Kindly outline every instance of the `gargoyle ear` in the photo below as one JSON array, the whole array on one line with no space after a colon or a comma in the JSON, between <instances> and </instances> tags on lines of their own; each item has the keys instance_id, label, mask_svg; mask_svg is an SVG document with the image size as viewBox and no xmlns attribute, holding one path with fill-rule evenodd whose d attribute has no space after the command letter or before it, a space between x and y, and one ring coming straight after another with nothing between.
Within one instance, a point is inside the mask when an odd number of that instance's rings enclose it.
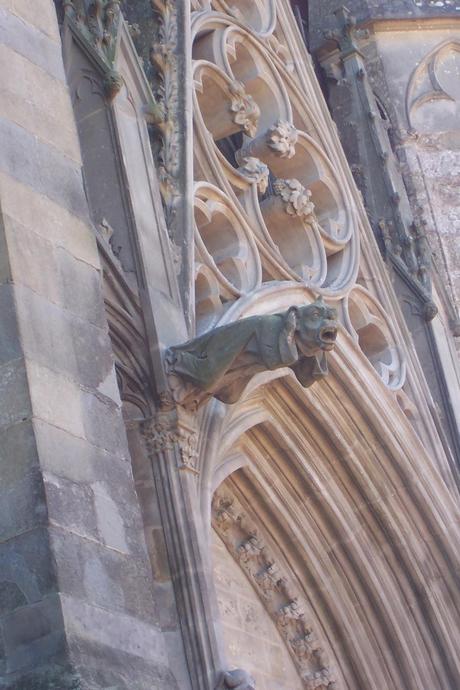
<instances>
[{"instance_id":1,"label":"gargoyle ear","mask_svg":"<svg viewBox=\"0 0 460 690\"><path fill-rule=\"evenodd\" d=\"M291 324L293 328L295 328L299 319L300 315L299 308L296 306L291 306L288 310L286 318L286 322L291 326Z\"/></svg>"},{"instance_id":2,"label":"gargoyle ear","mask_svg":"<svg viewBox=\"0 0 460 690\"><path fill-rule=\"evenodd\" d=\"M295 341L295 336L300 314L298 308L294 306L289 308L286 313L282 329L279 334L278 344L281 363L285 366L290 366L298 360L298 353Z\"/></svg>"}]
</instances>

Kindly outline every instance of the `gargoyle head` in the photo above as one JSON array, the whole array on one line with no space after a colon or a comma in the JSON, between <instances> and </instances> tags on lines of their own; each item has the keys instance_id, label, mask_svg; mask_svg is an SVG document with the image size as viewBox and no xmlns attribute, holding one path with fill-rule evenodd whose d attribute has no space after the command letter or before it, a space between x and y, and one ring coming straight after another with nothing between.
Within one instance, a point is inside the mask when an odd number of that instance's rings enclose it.
<instances>
[{"instance_id":1,"label":"gargoyle head","mask_svg":"<svg viewBox=\"0 0 460 690\"><path fill-rule=\"evenodd\" d=\"M221 682L216 690L224 689L223 690L231 689L238 690L255 690L255 681L249 673L241 669L236 669L232 671L226 672L222 675Z\"/></svg>"},{"instance_id":2,"label":"gargoyle head","mask_svg":"<svg viewBox=\"0 0 460 690\"><path fill-rule=\"evenodd\" d=\"M311 304L303 307L291 307L296 320L295 333L295 342L298 349L304 356L311 357L317 354L321 351L329 351L333 349L336 339L338 330L337 313L335 309L328 307L321 298Z\"/></svg>"}]
</instances>

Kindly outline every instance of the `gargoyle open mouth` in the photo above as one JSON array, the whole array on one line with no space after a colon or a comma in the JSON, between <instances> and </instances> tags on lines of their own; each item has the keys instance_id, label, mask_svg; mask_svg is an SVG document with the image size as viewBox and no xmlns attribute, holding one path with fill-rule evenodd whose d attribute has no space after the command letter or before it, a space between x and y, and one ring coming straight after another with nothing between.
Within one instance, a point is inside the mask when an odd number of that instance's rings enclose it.
<instances>
[{"instance_id":1,"label":"gargoyle open mouth","mask_svg":"<svg viewBox=\"0 0 460 690\"><path fill-rule=\"evenodd\" d=\"M334 347L337 336L337 328L331 326L327 326L322 328L320 332L320 340L323 349L329 350Z\"/></svg>"}]
</instances>

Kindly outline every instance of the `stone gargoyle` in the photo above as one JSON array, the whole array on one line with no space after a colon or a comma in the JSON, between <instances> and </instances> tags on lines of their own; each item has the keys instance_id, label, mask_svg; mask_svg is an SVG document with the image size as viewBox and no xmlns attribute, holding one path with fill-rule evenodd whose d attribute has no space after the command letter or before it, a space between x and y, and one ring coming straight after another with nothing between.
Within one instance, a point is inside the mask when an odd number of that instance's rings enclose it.
<instances>
[{"instance_id":1,"label":"stone gargoyle","mask_svg":"<svg viewBox=\"0 0 460 690\"><path fill-rule=\"evenodd\" d=\"M214 397L230 405L238 401L251 378L259 372L286 367L292 369L301 384L306 387L328 374L326 353L334 347L338 329L336 310L327 306L321 298L309 305L291 307L285 312L281 313L249 317L214 329L182 345L171 347L166 356L168 371L177 402L185 406L197 407L210 397Z\"/></svg>"}]
</instances>

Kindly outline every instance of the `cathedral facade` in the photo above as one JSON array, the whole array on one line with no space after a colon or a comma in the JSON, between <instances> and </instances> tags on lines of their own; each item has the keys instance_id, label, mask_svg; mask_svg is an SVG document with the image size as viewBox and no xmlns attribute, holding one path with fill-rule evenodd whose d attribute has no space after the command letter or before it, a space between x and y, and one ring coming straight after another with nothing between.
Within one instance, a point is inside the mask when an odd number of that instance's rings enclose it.
<instances>
[{"instance_id":1,"label":"cathedral facade","mask_svg":"<svg viewBox=\"0 0 460 690\"><path fill-rule=\"evenodd\" d=\"M0 134L0 690L457 690L460 686L460 363L460 4L449 0L303 0L0 0L1 99Z\"/></svg>"}]
</instances>

